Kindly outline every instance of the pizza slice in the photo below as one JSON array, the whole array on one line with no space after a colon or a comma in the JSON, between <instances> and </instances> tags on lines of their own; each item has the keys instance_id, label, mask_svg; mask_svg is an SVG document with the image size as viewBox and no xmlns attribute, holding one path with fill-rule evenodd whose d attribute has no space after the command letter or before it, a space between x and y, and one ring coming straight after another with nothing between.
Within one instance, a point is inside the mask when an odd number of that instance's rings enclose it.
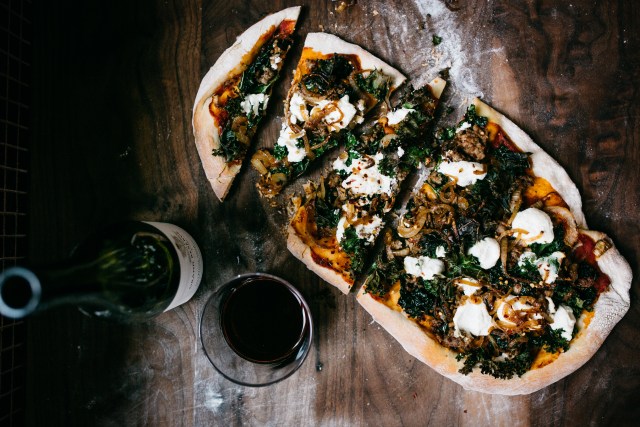
<instances>
[{"instance_id":1,"label":"pizza slice","mask_svg":"<svg viewBox=\"0 0 640 427\"><path fill-rule=\"evenodd\" d=\"M227 194L235 177L239 171L253 137L261 120L265 113L273 84L277 81L286 55L292 44L292 37L301 7L291 7L266 17L252 26L237 38L236 42L221 55L202 80L195 100L192 123L197 149L206 175L217 197L222 201Z\"/></svg>"},{"instance_id":2,"label":"pizza slice","mask_svg":"<svg viewBox=\"0 0 640 427\"><path fill-rule=\"evenodd\" d=\"M298 198L288 232L288 249L319 276L346 294L353 286L356 276L363 271L365 260L384 224L385 216L392 208L403 180L431 154L432 147L428 138L428 131L433 119L438 100L445 86L444 80L438 78L430 84L416 90L409 88L395 108L386 112L369 130L358 137L350 134L344 150L332 164L332 168L319 182L307 184L305 201Z\"/></svg>"},{"instance_id":3,"label":"pizza slice","mask_svg":"<svg viewBox=\"0 0 640 427\"><path fill-rule=\"evenodd\" d=\"M378 257L356 299L412 355L469 390L510 395L531 393L557 381L580 367L595 353L614 326L628 310L632 270L605 234L588 230L582 211L579 192L563 168L508 119L479 100L475 100L458 126L440 131L440 154L430 166L393 228L386 230L384 236L385 250Z\"/></svg>"},{"instance_id":4,"label":"pizza slice","mask_svg":"<svg viewBox=\"0 0 640 427\"><path fill-rule=\"evenodd\" d=\"M386 100L392 91L399 87L405 79L401 73L384 62L358 46L326 33L309 33L307 38L285 102L284 120L280 134L273 150L262 149L253 155L252 164L261 176L256 186L264 197L272 197L278 194L288 181L301 175L311 162L343 142L350 129L363 122L365 114L382 101Z\"/></svg>"}]
</instances>

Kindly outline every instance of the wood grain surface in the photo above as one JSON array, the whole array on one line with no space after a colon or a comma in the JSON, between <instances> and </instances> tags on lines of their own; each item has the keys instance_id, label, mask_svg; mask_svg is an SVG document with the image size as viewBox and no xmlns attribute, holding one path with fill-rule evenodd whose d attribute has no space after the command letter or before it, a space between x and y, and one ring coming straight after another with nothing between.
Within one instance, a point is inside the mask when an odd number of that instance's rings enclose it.
<instances>
[{"instance_id":1,"label":"wood grain surface","mask_svg":"<svg viewBox=\"0 0 640 427\"><path fill-rule=\"evenodd\" d=\"M639 172L640 152L640 4L634 1L468 0L357 1L339 13L339 1L276 1L121 0L109 2L76 1L44 2L35 6L30 207L30 260L38 264L60 260L89 231L115 220L130 218L173 222L187 229L198 241L205 256L205 278L194 300L145 324L116 325L90 319L69 308L47 313L28 321L28 425L166 426L295 425L351 426L486 425L633 425L640 417L640 313L639 304L640 214ZM254 170L244 167L224 204L215 199L200 165L191 130L192 105L201 79L220 54L250 25L268 13L296 4L304 4L295 45L286 63L286 74L269 105L268 117L257 136L256 147L273 145L282 119L282 101L306 33L324 30L365 47L400 69L414 81L426 81L449 67L450 83L443 103L456 109L443 123L462 115L464 101L478 95L517 123L566 168L582 194L589 227L608 232L634 269L631 308L595 356L574 374L530 396L504 397L467 392L409 356L354 300L321 282L286 251L283 230L286 220L284 197L273 206L257 196ZM307 361L291 378L263 389L237 386L217 373L207 359L198 338L199 319L205 302L217 287L235 275L260 270L285 277L299 288L309 301L316 324L315 341ZM433 34L442 37L442 44L433 46ZM289 191L300 191L300 181Z\"/></svg>"}]
</instances>

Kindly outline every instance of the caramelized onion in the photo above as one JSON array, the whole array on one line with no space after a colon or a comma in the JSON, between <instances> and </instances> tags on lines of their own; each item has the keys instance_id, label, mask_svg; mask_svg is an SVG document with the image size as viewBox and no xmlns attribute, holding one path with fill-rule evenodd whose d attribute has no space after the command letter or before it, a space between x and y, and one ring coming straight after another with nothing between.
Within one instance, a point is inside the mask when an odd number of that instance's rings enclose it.
<instances>
[{"instance_id":1,"label":"caramelized onion","mask_svg":"<svg viewBox=\"0 0 640 427\"><path fill-rule=\"evenodd\" d=\"M565 226L564 243L572 248L577 241L579 236L577 228L577 224L575 219L573 215L569 209L559 206L550 206L545 208L546 211L556 217L562 220Z\"/></svg>"},{"instance_id":2,"label":"caramelized onion","mask_svg":"<svg viewBox=\"0 0 640 427\"><path fill-rule=\"evenodd\" d=\"M418 234L425 224L427 216L427 210L424 206L420 206L417 211L415 221L410 225L405 225L404 217L401 221L398 227L397 226L397 231L400 236L404 238L409 238L413 237Z\"/></svg>"},{"instance_id":3,"label":"caramelized onion","mask_svg":"<svg viewBox=\"0 0 640 427\"><path fill-rule=\"evenodd\" d=\"M602 255L612 247L612 243L609 240L605 239L599 239L595 244L594 248L593 253L596 259L600 258Z\"/></svg>"},{"instance_id":4,"label":"caramelized onion","mask_svg":"<svg viewBox=\"0 0 640 427\"><path fill-rule=\"evenodd\" d=\"M455 188L457 181L455 178L446 183L439 192L439 198L443 203L450 204L454 202L456 198Z\"/></svg>"},{"instance_id":5,"label":"caramelized onion","mask_svg":"<svg viewBox=\"0 0 640 427\"><path fill-rule=\"evenodd\" d=\"M380 145L382 148L386 148L393 140L398 138L398 135L396 134L386 134L380 141Z\"/></svg>"}]
</instances>

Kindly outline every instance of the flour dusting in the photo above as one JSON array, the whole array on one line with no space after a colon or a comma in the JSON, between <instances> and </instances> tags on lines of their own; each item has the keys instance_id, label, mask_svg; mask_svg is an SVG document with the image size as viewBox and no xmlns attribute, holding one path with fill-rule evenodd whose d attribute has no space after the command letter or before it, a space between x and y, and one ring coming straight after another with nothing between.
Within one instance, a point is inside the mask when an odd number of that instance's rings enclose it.
<instances>
[{"instance_id":1,"label":"flour dusting","mask_svg":"<svg viewBox=\"0 0 640 427\"><path fill-rule=\"evenodd\" d=\"M419 86L431 80L445 69L449 69L449 92L453 101L465 102L472 97L483 97L483 92L475 78L474 71L479 69L485 53L476 38L465 42L461 36L470 32L468 21L465 25L461 24L456 13L448 10L441 0L415 1L418 14L411 16L406 15L398 16L398 11L393 9L392 3L388 5L383 2L375 5L375 10L380 11L380 16L388 16L388 33L379 38L387 37L391 39L389 48L394 50L401 49L403 54L401 67L408 75L415 86ZM418 49L403 50L407 47L423 46ZM433 36L439 37L439 43L434 44Z\"/></svg>"},{"instance_id":2,"label":"flour dusting","mask_svg":"<svg viewBox=\"0 0 640 427\"><path fill-rule=\"evenodd\" d=\"M223 396L219 393L214 390L213 386L210 386L205 389L205 397L204 404L206 408L213 412L216 412L224 402Z\"/></svg>"}]
</instances>

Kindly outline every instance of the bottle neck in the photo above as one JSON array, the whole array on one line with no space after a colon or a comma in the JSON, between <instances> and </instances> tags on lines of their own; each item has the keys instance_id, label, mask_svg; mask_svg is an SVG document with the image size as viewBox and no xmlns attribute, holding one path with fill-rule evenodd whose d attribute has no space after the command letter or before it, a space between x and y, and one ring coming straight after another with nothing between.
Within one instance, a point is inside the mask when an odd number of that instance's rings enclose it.
<instances>
[{"instance_id":1,"label":"bottle neck","mask_svg":"<svg viewBox=\"0 0 640 427\"><path fill-rule=\"evenodd\" d=\"M101 290L96 281L97 266L92 263L84 264L71 264L67 266L61 265L50 269L32 270L22 267L13 267L6 270L0 278L0 312L7 317L21 318L38 311L42 311L59 305L72 304L80 305L100 298Z\"/></svg>"}]
</instances>

